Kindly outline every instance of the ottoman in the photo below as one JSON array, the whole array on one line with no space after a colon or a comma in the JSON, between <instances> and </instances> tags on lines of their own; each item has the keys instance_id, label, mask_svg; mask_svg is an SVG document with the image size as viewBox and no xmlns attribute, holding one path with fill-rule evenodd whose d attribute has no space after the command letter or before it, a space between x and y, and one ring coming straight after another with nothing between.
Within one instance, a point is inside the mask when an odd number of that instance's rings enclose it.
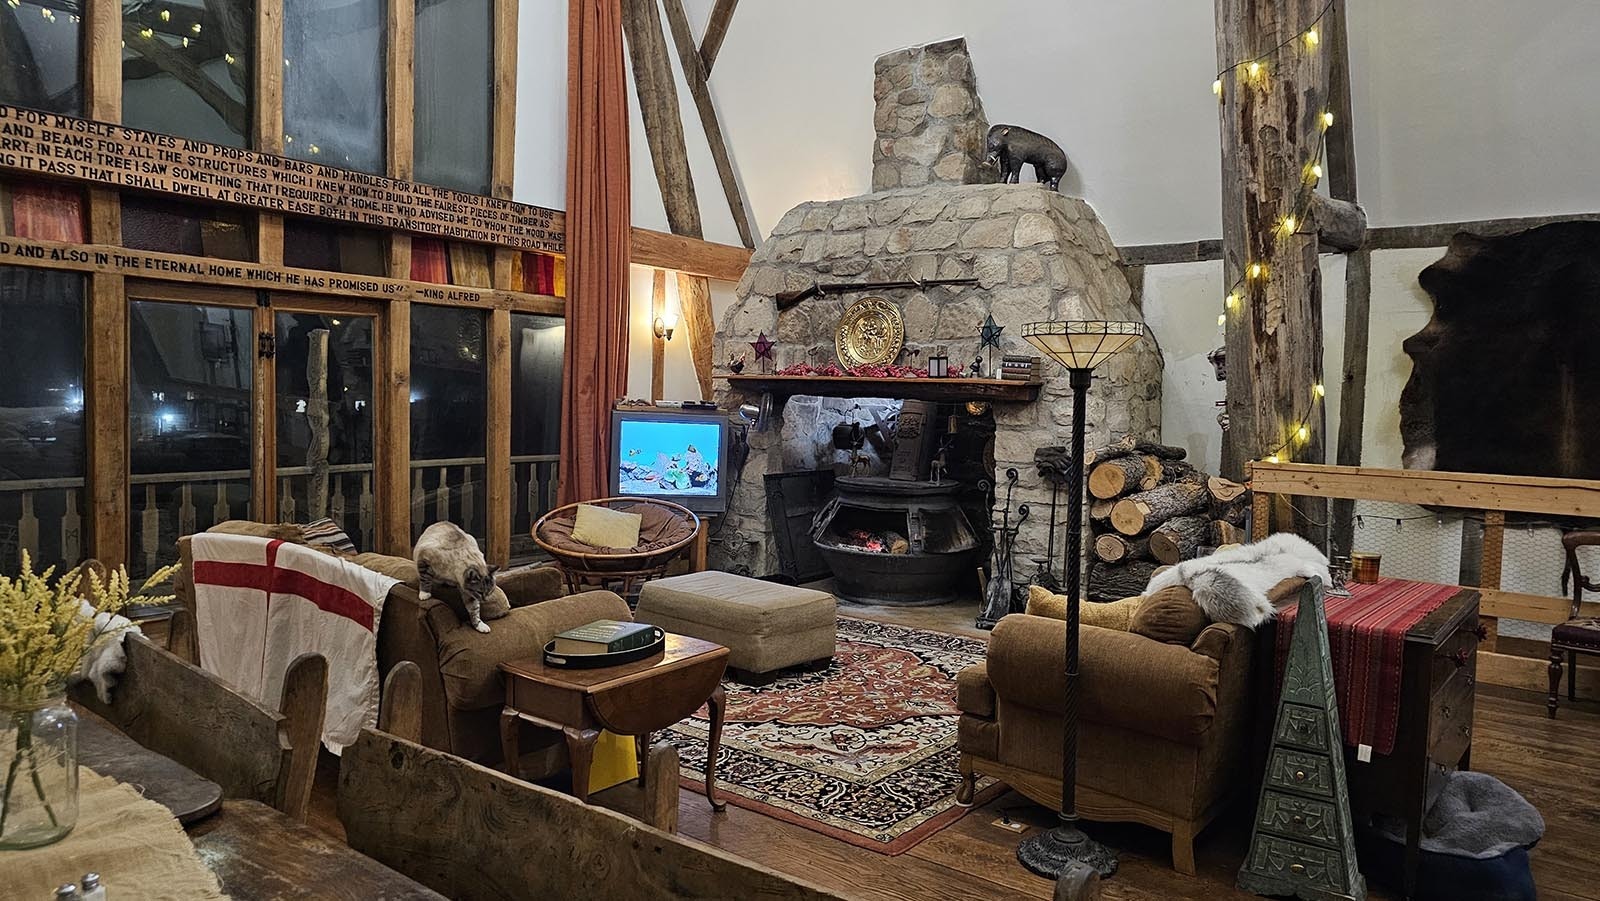
<instances>
[{"instance_id":1,"label":"ottoman","mask_svg":"<svg viewBox=\"0 0 1600 901\"><path fill-rule=\"evenodd\" d=\"M777 670L806 663L827 662L835 652L836 600L832 595L819 591L779 584L717 571L706 571L650 581L642 585L634 620L655 625L668 631L722 644L730 649L729 667L741 681L761 683L772 681Z\"/></svg>"}]
</instances>

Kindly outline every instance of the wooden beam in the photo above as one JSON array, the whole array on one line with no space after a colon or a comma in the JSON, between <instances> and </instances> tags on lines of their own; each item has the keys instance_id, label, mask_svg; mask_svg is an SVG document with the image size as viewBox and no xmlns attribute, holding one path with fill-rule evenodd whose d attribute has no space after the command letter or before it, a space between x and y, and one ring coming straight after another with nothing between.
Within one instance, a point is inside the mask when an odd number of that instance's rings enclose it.
<instances>
[{"instance_id":1,"label":"wooden beam","mask_svg":"<svg viewBox=\"0 0 1600 901\"><path fill-rule=\"evenodd\" d=\"M1222 208L1225 292L1238 290L1244 301L1227 317L1226 344L1229 367L1226 395L1231 437L1222 475L1241 478L1249 461L1274 453L1291 459L1321 461L1324 456L1324 409L1314 398L1311 387L1322 382L1322 295L1316 236L1307 232L1283 235L1282 219L1296 208L1302 188L1301 171L1315 152L1319 136L1309 114L1322 108L1325 60L1321 54L1290 52L1273 54L1256 78L1238 63L1255 59L1265 49L1287 44L1314 21L1324 6L1323 0L1215 0L1218 65L1223 74L1222 131ZM1295 528L1305 534L1313 532L1309 518ZM1302 425L1309 431L1305 440L1294 437Z\"/></svg>"},{"instance_id":2,"label":"wooden beam","mask_svg":"<svg viewBox=\"0 0 1600 901\"><path fill-rule=\"evenodd\" d=\"M392 304L383 318L381 350L375 365L380 375L375 389L378 429L375 455L379 553L411 557L410 452L410 304Z\"/></svg>"},{"instance_id":3,"label":"wooden beam","mask_svg":"<svg viewBox=\"0 0 1600 901\"><path fill-rule=\"evenodd\" d=\"M85 552L112 568L129 563L128 477L131 465L128 426L128 306L124 295L125 279L121 274L95 273L87 278L85 437L88 466L84 499L87 509ZM86 111L92 118L120 122L122 113L121 49L122 9L119 0L85 0L83 34ZM113 189L91 185L87 191L89 241L111 245L121 245L120 193Z\"/></svg>"},{"instance_id":4,"label":"wooden beam","mask_svg":"<svg viewBox=\"0 0 1600 901\"><path fill-rule=\"evenodd\" d=\"M265 0L256 4L254 86L254 102L252 108L252 148L281 156L284 151L283 126L283 52L284 30L282 0ZM256 260L261 263L282 265L284 228L282 214L263 212L258 214L256 234Z\"/></svg>"},{"instance_id":5,"label":"wooden beam","mask_svg":"<svg viewBox=\"0 0 1600 901\"><path fill-rule=\"evenodd\" d=\"M1325 134L1325 153L1329 192L1333 198L1354 202L1358 199L1351 82L1350 77L1347 0L1331 0L1331 5L1322 30L1327 36L1323 44L1329 57L1329 88L1326 108L1333 113L1338 126Z\"/></svg>"},{"instance_id":6,"label":"wooden beam","mask_svg":"<svg viewBox=\"0 0 1600 901\"><path fill-rule=\"evenodd\" d=\"M1319 194L1313 194L1307 216L1315 226L1317 234L1322 244L1341 251L1351 251L1364 245L1367 229L1367 221L1364 209L1357 203L1325 197Z\"/></svg>"},{"instance_id":7,"label":"wooden beam","mask_svg":"<svg viewBox=\"0 0 1600 901\"><path fill-rule=\"evenodd\" d=\"M414 72L415 32L415 0L388 0L386 27L386 95L387 99L386 124L387 171L391 177L410 180L414 177L414 156L413 151L415 81Z\"/></svg>"},{"instance_id":8,"label":"wooden beam","mask_svg":"<svg viewBox=\"0 0 1600 901\"><path fill-rule=\"evenodd\" d=\"M1484 616L1514 619L1556 625L1566 622L1572 616L1571 598L1484 589L1481 593L1481 611ZM1579 615L1583 617L1600 616L1600 602L1587 601L1582 604Z\"/></svg>"},{"instance_id":9,"label":"wooden beam","mask_svg":"<svg viewBox=\"0 0 1600 901\"><path fill-rule=\"evenodd\" d=\"M1505 512L1498 510L1485 510L1477 583L1480 587L1498 594L1502 582L1505 522ZM1486 634L1483 644L1485 650L1496 650L1498 635L1497 619L1502 614L1494 610L1497 604L1489 602L1489 598L1481 598L1480 611L1483 615Z\"/></svg>"},{"instance_id":10,"label":"wooden beam","mask_svg":"<svg viewBox=\"0 0 1600 901\"><path fill-rule=\"evenodd\" d=\"M664 395L665 339L654 333L654 325L665 313L666 271L658 268L653 271L651 302L651 342L652 354L651 377L651 401L663 400Z\"/></svg>"},{"instance_id":11,"label":"wooden beam","mask_svg":"<svg viewBox=\"0 0 1600 901\"><path fill-rule=\"evenodd\" d=\"M699 49L699 54L704 71L709 76L726 35L733 14L739 0L716 0L708 21Z\"/></svg>"},{"instance_id":12,"label":"wooden beam","mask_svg":"<svg viewBox=\"0 0 1600 901\"><path fill-rule=\"evenodd\" d=\"M677 276L679 288L680 326L687 340L700 391L700 400L710 400L713 396L713 350L715 326L709 283L706 278L679 272Z\"/></svg>"},{"instance_id":13,"label":"wooden beam","mask_svg":"<svg viewBox=\"0 0 1600 901\"><path fill-rule=\"evenodd\" d=\"M1347 498L1477 510L1493 510L1600 519L1600 481L1416 470L1403 470L1306 464L1257 462L1250 467L1251 486L1257 492L1333 498Z\"/></svg>"},{"instance_id":14,"label":"wooden beam","mask_svg":"<svg viewBox=\"0 0 1600 901\"><path fill-rule=\"evenodd\" d=\"M709 242L686 236L670 234L636 227L632 232L632 263L671 269L725 281L739 281L749 264L752 252L747 248Z\"/></svg>"},{"instance_id":15,"label":"wooden beam","mask_svg":"<svg viewBox=\"0 0 1600 901\"><path fill-rule=\"evenodd\" d=\"M703 234L700 213L688 160L675 80L656 0L621 0L622 20L636 88L636 95L645 129L653 166L671 231L675 234L700 238Z\"/></svg>"},{"instance_id":16,"label":"wooden beam","mask_svg":"<svg viewBox=\"0 0 1600 901\"><path fill-rule=\"evenodd\" d=\"M1344 346L1341 373L1339 429L1334 463L1344 466L1360 465L1364 436L1371 284L1371 251L1362 249L1353 251L1346 257ZM1337 554L1348 555L1353 548L1353 525L1354 503L1352 499L1336 499L1331 506L1331 540Z\"/></svg>"},{"instance_id":17,"label":"wooden beam","mask_svg":"<svg viewBox=\"0 0 1600 901\"><path fill-rule=\"evenodd\" d=\"M708 75L697 51L682 0L663 0L668 21L688 87L695 104L734 223L744 246L751 248L755 247L755 235L747 205L737 178L708 87Z\"/></svg>"},{"instance_id":18,"label":"wooden beam","mask_svg":"<svg viewBox=\"0 0 1600 901\"><path fill-rule=\"evenodd\" d=\"M487 505L486 514L488 562L503 566L509 563L512 522L514 514L512 502L514 478L511 461L511 387L512 375L511 352L511 311L496 309L489 314L487 338L487 423L485 472Z\"/></svg>"},{"instance_id":19,"label":"wooden beam","mask_svg":"<svg viewBox=\"0 0 1600 901\"><path fill-rule=\"evenodd\" d=\"M1222 242L1216 238L1196 241L1159 244L1121 246L1116 249L1124 266L1140 266L1207 261L1222 259Z\"/></svg>"},{"instance_id":20,"label":"wooden beam","mask_svg":"<svg viewBox=\"0 0 1600 901\"><path fill-rule=\"evenodd\" d=\"M491 196L503 199L511 199L515 168L518 14L519 0L493 0L493 61L491 175Z\"/></svg>"}]
</instances>

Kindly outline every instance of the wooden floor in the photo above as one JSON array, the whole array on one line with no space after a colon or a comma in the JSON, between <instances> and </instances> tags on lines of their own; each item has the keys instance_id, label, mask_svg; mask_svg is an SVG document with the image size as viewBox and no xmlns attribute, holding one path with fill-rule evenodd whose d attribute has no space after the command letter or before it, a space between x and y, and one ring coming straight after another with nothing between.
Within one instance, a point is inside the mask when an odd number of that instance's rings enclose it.
<instances>
[{"instance_id":1,"label":"wooden floor","mask_svg":"<svg viewBox=\"0 0 1600 901\"><path fill-rule=\"evenodd\" d=\"M1013 855L1019 838L1051 823L1053 814L1010 792L899 856L885 856L731 805L723 813L713 814L703 796L685 788L681 797L680 833L861 901L931 901L935 899L1052 898L1052 884L1025 871ZM1600 901L1600 881L1593 878L1600 837L1600 702L1563 703L1557 720L1546 719L1543 696L1485 686L1477 697L1474 766L1503 780L1527 797L1546 818L1547 835L1531 856L1541 901ZM1089 832L1119 852L1121 869L1102 886L1107 901L1252 898L1234 889L1234 876L1245 851L1252 798L1223 816L1197 842L1198 876L1187 878L1171 870L1167 837L1154 830L1127 824L1088 824ZM973 604L924 609L846 608L846 615L982 637L973 624L978 608ZM333 804L336 762L319 771L312 823L342 837ZM995 824L1005 818L1028 825L1020 835ZM1393 898L1375 887L1370 898Z\"/></svg>"}]
</instances>

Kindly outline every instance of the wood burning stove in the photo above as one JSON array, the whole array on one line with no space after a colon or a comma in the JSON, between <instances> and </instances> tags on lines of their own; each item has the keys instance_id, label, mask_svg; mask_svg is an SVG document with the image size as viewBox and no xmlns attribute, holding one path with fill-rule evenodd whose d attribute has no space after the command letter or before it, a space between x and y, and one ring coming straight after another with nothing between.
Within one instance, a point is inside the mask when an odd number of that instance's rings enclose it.
<instances>
[{"instance_id":1,"label":"wood burning stove","mask_svg":"<svg viewBox=\"0 0 1600 901\"><path fill-rule=\"evenodd\" d=\"M957 499L961 483L892 480L887 478L853 476L836 479L836 496L816 515L810 536L835 577L837 596L849 602L898 606L920 606L947 603L967 593L961 590L972 582L979 560L979 539Z\"/></svg>"}]
</instances>

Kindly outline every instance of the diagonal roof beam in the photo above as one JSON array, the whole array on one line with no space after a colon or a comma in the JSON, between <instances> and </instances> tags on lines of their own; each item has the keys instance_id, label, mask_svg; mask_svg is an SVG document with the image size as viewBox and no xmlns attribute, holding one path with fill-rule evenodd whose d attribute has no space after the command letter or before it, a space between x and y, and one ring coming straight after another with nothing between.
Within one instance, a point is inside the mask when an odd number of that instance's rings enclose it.
<instances>
[{"instance_id":1,"label":"diagonal roof beam","mask_svg":"<svg viewBox=\"0 0 1600 901\"><path fill-rule=\"evenodd\" d=\"M663 0L669 26L675 42L687 85L695 103L735 225L745 246L754 248L754 229L709 92L707 74L695 45L693 35L681 0Z\"/></svg>"}]
</instances>

